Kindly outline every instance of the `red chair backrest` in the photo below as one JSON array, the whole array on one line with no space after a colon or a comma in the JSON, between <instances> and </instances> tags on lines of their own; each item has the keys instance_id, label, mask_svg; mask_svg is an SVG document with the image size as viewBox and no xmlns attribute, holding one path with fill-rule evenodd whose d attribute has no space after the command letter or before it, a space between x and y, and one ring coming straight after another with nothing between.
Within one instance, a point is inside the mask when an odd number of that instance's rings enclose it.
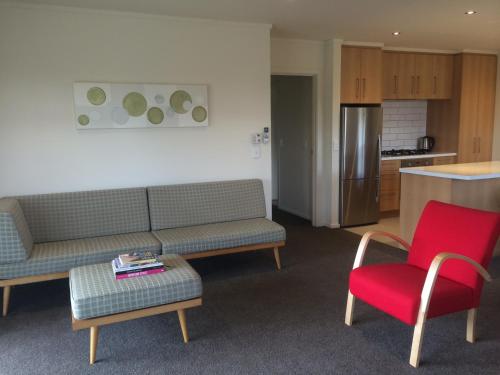
<instances>
[{"instance_id":1,"label":"red chair backrest","mask_svg":"<svg viewBox=\"0 0 500 375\"><path fill-rule=\"evenodd\" d=\"M495 245L500 235L500 213L467 208L435 201L429 201L423 211L416 229L408 259L408 263L424 269L428 270L433 259L438 253L447 252L462 254L474 260L486 268L490 263ZM474 267L464 261L449 259L441 268L439 275L468 286L479 292L483 284L482 277L476 272Z\"/></svg>"}]
</instances>

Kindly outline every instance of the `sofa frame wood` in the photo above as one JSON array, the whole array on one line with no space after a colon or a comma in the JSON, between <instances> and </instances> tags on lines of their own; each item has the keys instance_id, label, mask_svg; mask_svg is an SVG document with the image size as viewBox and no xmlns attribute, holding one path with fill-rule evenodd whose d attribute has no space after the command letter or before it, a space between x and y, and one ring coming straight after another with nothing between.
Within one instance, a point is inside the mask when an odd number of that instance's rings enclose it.
<instances>
[{"instance_id":1,"label":"sofa frame wood","mask_svg":"<svg viewBox=\"0 0 500 375\"><path fill-rule=\"evenodd\" d=\"M161 314L169 312L177 311L182 333L184 343L188 343L189 339L187 328L185 313L185 309L201 306L202 304L202 297L189 300L167 304L141 309L93 318L85 319L76 319L72 314L72 327L73 331L90 328L90 349L89 362L91 365L95 363L97 349L99 328L100 326L107 325L130 320Z\"/></svg>"},{"instance_id":2,"label":"sofa frame wood","mask_svg":"<svg viewBox=\"0 0 500 375\"><path fill-rule=\"evenodd\" d=\"M448 259L455 259L467 262L474 267L477 272L487 281L492 281L491 277L484 267L472 259L460 254L444 252L441 252L435 256L428 270L421 294L421 300L419 308L417 320L415 325L409 362L411 366L418 368L420 361L422 344L425 325L426 320L431 297L441 267ZM396 235L387 232L377 231L369 231L363 235L358 248L353 268L355 269L361 266L369 242L373 237L380 236L389 237L398 242L409 251L411 246L405 241ZM466 335L466 341L470 343L475 343L475 327L477 315L477 308L468 309ZM356 297L348 290L348 294L345 318L345 324L351 327L353 320L354 308Z\"/></svg>"},{"instance_id":3,"label":"sofa frame wood","mask_svg":"<svg viewBox=\"0 0 500 375\"><path fill-rule=\"evenodd\" d=\"M281 263L280 259L279 248L285 246L285 241L280 241L276 242L273 242L242 246L240 247L223 249L219 249L202 252L186 254L180 254L185 260L214 256L237 253L260 250L273 249L276 265L278 270L281 270ZM30 276L18 278L0 280L0 285L3 289L3 305L2 314L5 318L8 312L11 289L14 286L54 280L68 278L70 272L61 272L59 273L54 273Z\"/></svg>"}]
</instances>

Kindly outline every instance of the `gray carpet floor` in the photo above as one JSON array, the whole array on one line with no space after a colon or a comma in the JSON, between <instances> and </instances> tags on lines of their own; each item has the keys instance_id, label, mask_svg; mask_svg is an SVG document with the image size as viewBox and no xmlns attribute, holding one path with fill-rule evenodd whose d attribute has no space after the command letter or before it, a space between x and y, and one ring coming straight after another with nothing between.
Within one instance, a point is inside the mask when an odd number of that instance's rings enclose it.
<instances>
[{"instance_id":1,"label":"gray carpet floor","mask_svg":"<svg viewBox=\"0 0 500 375\"><path fill-rule=\"evenodd\" d=\"M309 223L289 215L277 212L274 218L286 226L288 235L287 247L282 250L283 271L275 271L272 251L233 255L193 261L193 265L204 279L204 306L186 312L191 340L188 345L183 344L177 314L173 313L107 326L101 329L96 365L88 366L89 331L72 332L67 279L13 288L10 315L0 320L0 374L278 374L500 374L500 264L496 260L490 269L496 280L485 286L478 321L478 342L472 345L465 341L466 314L460 313L431 320L426 327L421 366L417 371L408 365L412 328L360 302L356 306L354 326L348 327L343 324L349 272L360 237L350 232L311 227ZM404 260L405 255L401 250L375 243L368 251L367 262L395 262Z\"/></svg>"}]
</instances>

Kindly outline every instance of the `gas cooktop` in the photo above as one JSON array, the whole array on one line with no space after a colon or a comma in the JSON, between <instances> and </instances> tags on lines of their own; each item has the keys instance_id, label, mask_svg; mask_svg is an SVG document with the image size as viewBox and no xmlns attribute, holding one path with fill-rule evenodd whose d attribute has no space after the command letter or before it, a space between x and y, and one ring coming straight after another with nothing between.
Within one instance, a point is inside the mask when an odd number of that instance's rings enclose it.
<instances>
[{"instance_id":1,"label":"gas cooktop","mask_svg":"<svg viewBox=\"0 0 500 375\"><path fill-rule=\"evenodd\" d=\"M419 155L423 155L428 153L428 151L427 150L419 149L393 149L391 150L384 150L380 153L384 156L404 156Z\"/></svg>"}]
</instances>

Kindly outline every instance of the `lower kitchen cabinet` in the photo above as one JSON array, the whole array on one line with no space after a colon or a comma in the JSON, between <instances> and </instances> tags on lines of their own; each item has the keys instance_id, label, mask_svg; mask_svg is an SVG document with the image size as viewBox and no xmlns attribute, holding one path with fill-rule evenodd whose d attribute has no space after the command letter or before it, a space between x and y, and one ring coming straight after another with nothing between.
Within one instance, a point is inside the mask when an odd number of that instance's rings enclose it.
<instances>
[{"instance_id":1,"label":"lower kitchen cabinet","mask_svg":"<svg viewBox=\"0 0 500 375\"><path fill-rule=\"evenodd\" d=\"M437 157L433 159L433 165L440 165L455 164L456 162L456 157L454 156L443 156L441 157Z\"/></svg>"},{"instance_id":2,"label":"lower kitchen cabinet","mask_svg":"<svg viewBox=\"0 0 500 375\"><path fill-rule=\"evenodd\" d=\"M400 166L400 160L382 160L381 165L380 197L380 212L399 211L400 199L400 174L399 170Z\"/></svg>"}]
</instances>

